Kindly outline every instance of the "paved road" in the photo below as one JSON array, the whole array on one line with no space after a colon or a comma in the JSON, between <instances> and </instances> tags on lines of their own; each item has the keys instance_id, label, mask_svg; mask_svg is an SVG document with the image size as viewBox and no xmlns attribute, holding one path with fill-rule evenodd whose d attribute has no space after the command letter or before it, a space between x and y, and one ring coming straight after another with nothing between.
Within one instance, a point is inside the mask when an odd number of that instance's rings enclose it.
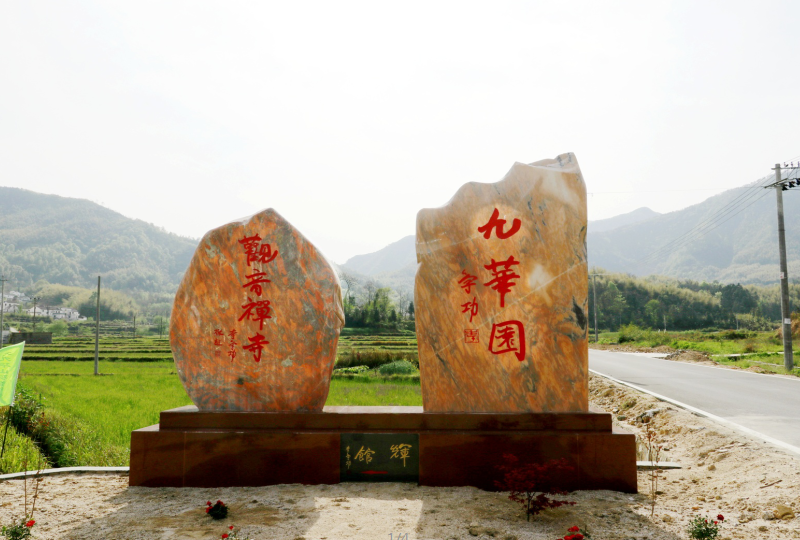
<instances>
[{"instance_id":1,"label":"paved road","mask_svg":"<svg viewBox=\"0 0 800 540\"><path fill-rule=\"evenodd\" d=\"M589 350L590 369L705 411L729 421L800 449L800 379L765 375L722 368L716 368L609 351Z\"/></svg>"}]
</instances>

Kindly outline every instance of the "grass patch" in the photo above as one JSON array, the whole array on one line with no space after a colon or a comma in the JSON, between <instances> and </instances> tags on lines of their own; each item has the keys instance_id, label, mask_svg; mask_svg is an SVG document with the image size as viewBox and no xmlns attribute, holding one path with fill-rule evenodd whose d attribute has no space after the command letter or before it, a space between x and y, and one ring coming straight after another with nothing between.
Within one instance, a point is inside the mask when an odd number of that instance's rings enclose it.
<instances>
[{"instance_id":1,"label":"grass patch","mask_svg":"<svg viewBox=\"0 0 800 540\"><path fill-rule=\"evenodd\" d=\"M191 403L171 363L100 362L99 372L114 376L94 377L92 363L46 361L23 361L19 385L35 394L44 396L45 415L57 427L69 435L66 444L69 457L62 462L78 465L127 465L129 452L131 431L157 423L160 411L185 405Z\"/></svg>"},{"instance_id":2,"label":"grass patch","mask_svg":"<svg viewBox=\"0 0 800 540\"><path fill-rule=\"evenodd\" d=\"M38 447L31 438L19 433L13 426L9 426L6 437L4 453L0 459L0 474L8 474L34 468L40 465L42 469L50 468L50 462L43 456ZM8 407L0 408L0 416L2 419L2 430L0 430L0 443L2 440L2 434L5 429L5 421Z\"/></svg>"},{"instance_id":3,"label":"grass patch","mask_svg":"<svg viewBox=\"0 0 800 540\"><path fill-rule=\"evenodd\" d=\"M653 348L665 345L675 349L693 350L714 355L782 352L782 341L775 337L774 332L760 332L741 330L703 331L699 330L680 332L662 332L633 325L622 326L619 332L605 332L600 335L600 343L611 344L617 343L635 347L649 347Z\"/></svg>"},{"instance_id":4,"label":"grass patch","mask_svg":"<svg viewBox=\"0 0 800 540\"><path fill-rule=\"evenodd\" d=\"M331 383L330 390L326 405L333 406L422 406L421 389L418 382L397 380L387 383L378 379L366 380L353 380L333 379Z\"/></svg>"}]
</instances>

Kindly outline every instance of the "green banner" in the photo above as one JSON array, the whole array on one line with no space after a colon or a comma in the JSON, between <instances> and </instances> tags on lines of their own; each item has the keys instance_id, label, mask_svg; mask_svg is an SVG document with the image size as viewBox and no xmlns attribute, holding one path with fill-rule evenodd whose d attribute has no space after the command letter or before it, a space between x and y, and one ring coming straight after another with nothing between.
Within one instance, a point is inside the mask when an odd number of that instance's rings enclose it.
<instances>
[{"instance_id":1,"label":"green banner","mask_svg":"<svg viewBox=\"0 0 800 540\"><path fill-rule=\"evenodd\" d=\"M24 342L0 349L0 406L8 406L12 404L14 398L16 385L22 358Z\"/></svg>"}]
</instances>

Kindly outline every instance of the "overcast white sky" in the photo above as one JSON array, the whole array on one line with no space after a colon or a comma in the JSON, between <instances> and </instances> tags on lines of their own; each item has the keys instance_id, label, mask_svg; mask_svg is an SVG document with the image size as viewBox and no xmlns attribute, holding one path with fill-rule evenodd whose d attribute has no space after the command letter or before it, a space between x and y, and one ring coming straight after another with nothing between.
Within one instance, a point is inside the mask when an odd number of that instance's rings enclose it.
<instances>
[{"instance_id":1,"label":"overcast white sky","mask_svg":"<svg viewBox=\"0 0 800 540\"><path fill-rule=\"evenodd\" d=\"M800 1L568 2L271 2L133 1L121 2L4 0L0 5L0 185L87 199L185 236L200 237L209 229L267 207L276 208L335 262L378 249L414 232L416 211L445 204L463 182L499 180L515 161L530 162L570 151L575 152L589 188L589 219L607 218L645 205L659 212L673 211L768 174L774 163L800 157L797 123L800 106Z\"/></svg>"}]
</instances>

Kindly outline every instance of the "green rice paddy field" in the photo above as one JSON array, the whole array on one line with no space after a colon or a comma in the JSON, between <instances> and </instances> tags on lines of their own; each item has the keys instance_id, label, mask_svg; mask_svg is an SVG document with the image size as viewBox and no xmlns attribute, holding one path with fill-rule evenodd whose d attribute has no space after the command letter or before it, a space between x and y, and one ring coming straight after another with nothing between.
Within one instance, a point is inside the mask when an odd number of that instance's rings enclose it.
<instances>
[{"instance_id":1,"label":"green rice paddy field","mask_svg":"<svg viewBox=\"0 0 800 540\"><path fill-rule=\"evenodd\" d=\"M26 345L18 386L42 404L44 415L48 422L61 429L64 444L70 447L68 461L41 452L31 439L11 428L6 441L6 451L0 462L0 472L6 473L35 468L41 456L46 465L128 465L130 431L157 423L159 411L191 404L177 375L167 340L142 338L133 339L107 338L100 341L99 378L93 375L94 342L90 339L65 338L50 345ZM364 375L351 379L334 377L326 405L422 405L418 376L384 378ZM365 365L402 359L416 362L416 339L413 333L373 335L345 335L340 338L336 362L346 366ZM5 421L6 408L0 410Z\"/></svg>"}]
</instances>

